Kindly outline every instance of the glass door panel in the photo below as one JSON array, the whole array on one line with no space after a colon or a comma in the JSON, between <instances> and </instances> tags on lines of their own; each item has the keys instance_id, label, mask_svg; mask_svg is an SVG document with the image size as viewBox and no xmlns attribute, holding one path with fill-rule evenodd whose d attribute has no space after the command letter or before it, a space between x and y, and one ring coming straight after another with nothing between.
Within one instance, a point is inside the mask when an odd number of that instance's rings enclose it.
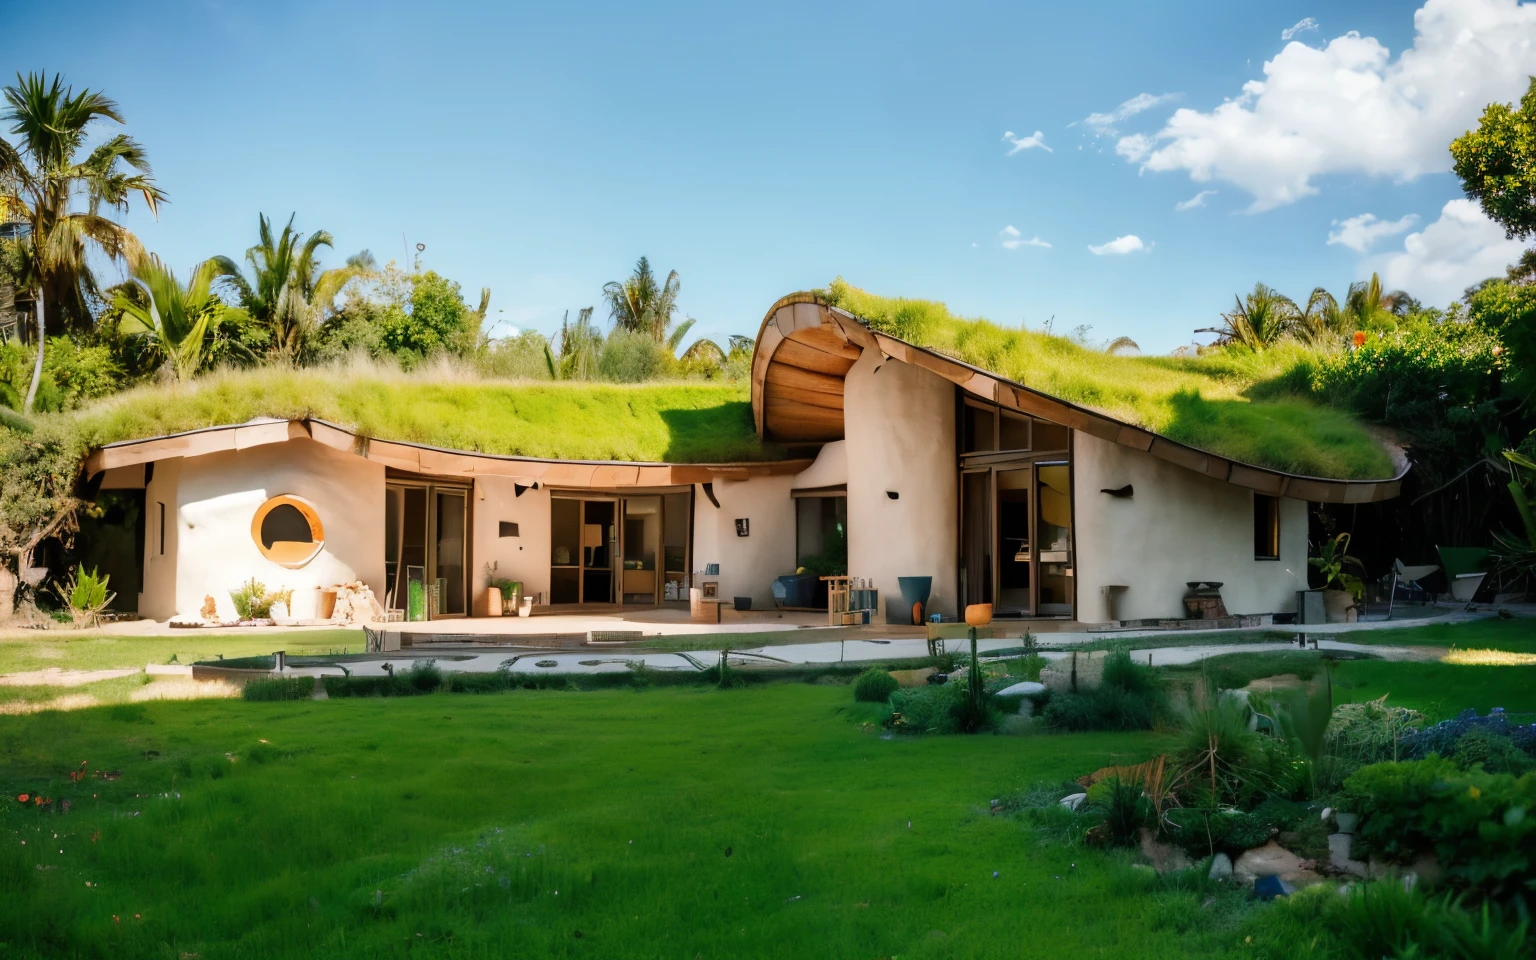
<instances>
[{"instance_id":1,"label":"glass door panel","mask_svg":"<svg viewBox=\"0 0 1536 960\"><path fill-rule=\"evenodd\" d=\"M467 614L466 565L467 496L464 490L447 490L439 488L435 492L434 542L435 554L435 581L438 588L438 608L435 613L441 616L461 616Z\"/></svg>"},{"instance_id":2,"label":"glass door panel","mask_svg":"<svg viewBox=\"0 0 1536 960\"><path fill-rule=\"evenodd\" d=\"M691 495L686 493L664 495L662 524L663 530L663 600L687 600L688 547L691 509Z\"/></svg>"},{"instance_id":3,"label":"glass door panel","mask_svg":"<svg viewBox=\"0 0 1536 960\"><path fill-rule=\"evenodd\" d=\"M550 603L555 604L574 604L580 602L581 524L581 500L554 498L551 502L551 538L552 546Z\"/></svg>"},{"instance_id":4,"label":"glass door panel","mask_svg":"<svg viewBox=\"0 0 1536 960\"><path fill-rule=\"evenodd\" d=\"M622 537L622 602L637 604L653 604L657 601L659 585L658 570L662 522L662 499L658 496L626 499L622 501L624 514Z\"/></svg>"},{"instance_id":5,"label":"glass door panel","mask_svg":"<svg viewBox=\"0 0 1536 960\"><path fill-rule=\"evenodd\" d=\"M582 500L581 544L582 548L581 603L614 603L615 571L618 561L616 516L618 504L614 501Z\"/></svg>"},{"instance_id":6,"label":"glass door panel","mask_svg":"<svg viewBox=\"0 0 1536 960\"><path fill-rule=\"evenodd\" d=\"M978 471L962 474L962 518L960 586L961 595L965 604L992 602L993 594L991 495L991 471Z\"/></svg>"},{"instance_id":7,"label":"glass door panel","mask_svg":"<svg viewBox=\"0 0 1536 960\"><path fill-rule=\"evenodd\" d=\"M1036 466L1038 504L1037 531L1039 566L1039 612L1043 615L1071 615L1073 600L1073 560L1071 552L1071 521L1072 509L1069 467L1066 463Z\"/></svg>"},{"instance_id":8,"label":"glass door panel","mask_svg":"<svg viewBox=\"0 0 1536 960\"><path fill-rule=\"evenodd\" d=\"M1031 469L997 470L995 474L997 531L996 551L997 567L997 595L994 612L995 616L1026 616L1032 613L1033 552L1030 531L1030 501Z\"/></svg>"}]
</instances>

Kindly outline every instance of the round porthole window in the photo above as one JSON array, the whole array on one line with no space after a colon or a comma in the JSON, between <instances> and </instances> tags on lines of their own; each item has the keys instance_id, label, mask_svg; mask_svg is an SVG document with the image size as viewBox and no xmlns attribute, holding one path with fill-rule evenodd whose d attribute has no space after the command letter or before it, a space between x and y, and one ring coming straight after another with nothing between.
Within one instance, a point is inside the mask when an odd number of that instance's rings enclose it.
<instances>
[{"instance_id":1,"label":"round porthole window","mask_svg":"<svg viewBox=\"0 0 1536 960\"><path fill-rule=\"evenodd\" d=\"M252 538L263 555L273 562L290 569L302 567L312 560L324 546L324 533L321 521L312 504L300 497L289 495L280 495L267 500L256 512L252 522Z\"/></svg>"}]
</instances>

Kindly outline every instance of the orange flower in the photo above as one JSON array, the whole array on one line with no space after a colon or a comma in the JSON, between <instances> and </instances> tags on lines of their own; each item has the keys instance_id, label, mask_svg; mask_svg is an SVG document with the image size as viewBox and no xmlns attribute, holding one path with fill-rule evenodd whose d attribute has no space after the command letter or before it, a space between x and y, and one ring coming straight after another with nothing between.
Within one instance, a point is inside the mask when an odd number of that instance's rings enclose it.
<instances>
[{"instance_id":1,"label":"orange flower","mask_svg":"<svg viewBox=\"0 0 1536 960\"><path fill-rule=\"evenodd\" d=\"M17 800L21 803L27 803L30 798L29 794L24 793L17 796Z\"/></svg>"},{"instance_id":2,"label":"orange flower","mask_svg":"<svg viewBox=\"0 0 1536 960\"><path fill-rule=\"evenodd\" d=\"M1367 339L1367 334L1363 331L1356 331L1351 338L1354 346L1359 347L1364 345Z\"/></svg>"}]
</instances>

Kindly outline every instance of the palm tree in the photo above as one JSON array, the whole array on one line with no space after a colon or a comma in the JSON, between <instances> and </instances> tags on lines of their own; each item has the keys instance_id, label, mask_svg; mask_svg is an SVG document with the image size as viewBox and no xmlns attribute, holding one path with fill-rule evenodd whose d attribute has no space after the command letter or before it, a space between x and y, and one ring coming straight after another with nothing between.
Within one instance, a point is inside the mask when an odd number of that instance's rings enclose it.
<instances>
[{"instance_id":1,"label":"palm tree","mask_svg":"<svg viewBox=\"0 0 1536 960\"><path fill-rule=\"evenodd\" d=\"M18 138L16 144L0 138L0 220L15 218L28 223L25 275L35 292L37 348L32 379L25 398L24 411L32 410L41 376L49 314L56 329L69 322L79 326L90 322L88 301L101 295L87 259L87 248L92 245L110 260L134 263L143 251L133 233L101 214L103 205L120 212L128 210L130 196L139 193L153 215L166 197L150 176L150 166L140 144L123 134L114 135L80 158L89 126L102 119L123 123L117 104L99 92L64 87L59 74L49 83L43 74L18 75L16 84L2 90L10 109L0 118L14 122L9 132ZM85 212L73 210L75 197L84 197Z\"/></svg>"},{"instance_id":2,"label":"palm tree","mask_svg":"<svg viewBox=\"0 0 1536 960\"><path fill-rule=\"evenodd\" d=\"M1295 327L1299 310L1291 299L1262 283L1257 283L1253 291L1244 297L1236 298L1235 310L1222 316L1223 326L1216 328L1205 328L1194 332L1209 332L1218 334L1217 344L1240 343L1255 351L1263 350L1291 332Z\"/></svg>"},{"instance_id":3,"label":"palm tree","mask_svg":"<svg viewBox=\"0 0 1536 960\"><path fill-rule=\"evenodd\" d=\"M1510 265L1507 269L1507 279L1512 282L1521 283L1529 282L1536 278L1536 247L1524 251L1514 264Z\"/></svg>"},{"instance_id":4,"label":"palm tree","mask_svg":"<svg viewBox=\"0 0 1536 960\"><path fill-rule=\"evenodd\" d=\"M659 343L667 341L680 284L676 270L669 273L665 283L658 285L647 258L643 256L638 260L633 274L627 280L610 282L603 287L603 295L610 308L610 317L618 327L629 331L648 333Z\"/></svg>"},{"instance_id":5,"label":"palm tree","mask_svg":"<svg viewBox=\"0 0 1536 960\"><path fill-rule=\"evenodd\" d=\"M1402 290L1384 292L1379 274L1373 273L1371 279L1352 284L1346 297L1345 314L1357 329L1389 324L1397 318L1405 316L1420 309L1420 303Z\"/></svg>"},{"instance_id":6,"label":"palm tree","mask_svg":"<svg viewBox=\"0 0 1536 960\"><path fill-rule=\"evenodd\" d=\"M210 259L195 266L189 282L183 287L173 273L154 255L140 260L131 271L130 289L118 291L113 304L122 314L118 329L126 335L146 339L155 353L164 358L167 367L178 381L191 379L203 364L210 336L227 309L212 289L214 279L229 275L234 266L223 258Z\"/></svg>"},{"instance_id":7,"label":"palm tree","mask_svg":"<svg viewBox=\"0 0 1536 960\"><path fill-rule=\"evenodd\" d=\"M1299 338L1314 346L1322 345L1332 338L1341 337L1347 332L1348 318L1334 296L1322 287L1316 287L1310 294L1305 307L1298 312L1295 318L1295 331Z\"/></svg>"},{"instance_id":8,"label":"palm tree","mask_svg":"<svg viewBox=\"0 0 1536 960\"><path fill-rule=\"evenodd\" d=\"M293 215L279 236L274 236L270 220L263 214L259 216L259 243L248 250L245 257L252 271L248 281L229 257L217 257L221 272L252 319L268 327L273 337L272 355L291 364L301 361L309 348L311 335L317 330L337 296L349 281L365 273L373 257L353 256L344 267L321 271L316 254L320 247L332 247L333 239L327 231L316 231L307 238L293 229Z\"/></svg>"}]
</instances>

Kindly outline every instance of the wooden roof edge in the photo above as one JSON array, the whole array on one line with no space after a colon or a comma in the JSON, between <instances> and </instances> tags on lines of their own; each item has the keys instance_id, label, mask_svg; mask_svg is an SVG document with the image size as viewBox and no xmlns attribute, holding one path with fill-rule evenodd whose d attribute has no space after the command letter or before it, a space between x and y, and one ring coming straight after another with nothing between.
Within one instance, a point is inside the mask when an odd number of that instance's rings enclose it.
<instances>
[{"instance_id":1,"label":"wooden roof edge","mask_svg":"<svg viewBox=\"0 0 1536 960\"><path fill-rule=\"evenodd\" d=\"M83 464L87 477L114 467L129 466L175 457L194 456L243 448L241 432L256 426L271 434L270 443L303 436L367 459L394 460L388 453L392 448L414 453L419 461L420 453L477 460L510 465L526 464L533 472L556 465L608 468L698 469L707 480L710 475L723 472L770 476L798 473L813 463L808 459L698 463L542 458L459 450L412 442L369 437L348 427L318 418L262 418L239 424L218 425L154 437L119 441L91 450Z\"/></svg>"},{"instance_id":2,"label":"wooden roof edge","mask_svg":"<svg viewBox=\"0 0 1536 960\"><path fill-rule=\"evenodd\" d=\"M849 320L871 332L881 353L934 370L936 366L951 366L954 373L934 372L962 386L979 377L988 378L1035 397L1041 405L1057 407L1063 414L1056 419L1095 435L1106 435L1110 442L1149 452L1153 455L1231 483L1259 491L1306 491L1306 499L1322 502L1357 503L1391 499L1400 493L1402 481L1413 465L1381 437L1375 437L1389 453L1396 473L1388 478L1356 479L1317 477L1243 462L1171 439L1146 428L1035 389L939 351L907 341L871 327L867 320L827 303L813 291L802 291L783 296L770 307L761 324L757 343L782 306L814 302L845 331ZM754 375L752 395L753 414L761 432L763 399L758 378ZM906 357L888 348L894 343L906 348ZM753 369L757 370L757 354L755 346ZM771 351L762 366L772 363ZM920 362L911 355L915 352L924 358ZM1083 429L1088 423L1099 429ZM999 395L998 402L1010 407Z\"/></svg>"}]
</instances>

